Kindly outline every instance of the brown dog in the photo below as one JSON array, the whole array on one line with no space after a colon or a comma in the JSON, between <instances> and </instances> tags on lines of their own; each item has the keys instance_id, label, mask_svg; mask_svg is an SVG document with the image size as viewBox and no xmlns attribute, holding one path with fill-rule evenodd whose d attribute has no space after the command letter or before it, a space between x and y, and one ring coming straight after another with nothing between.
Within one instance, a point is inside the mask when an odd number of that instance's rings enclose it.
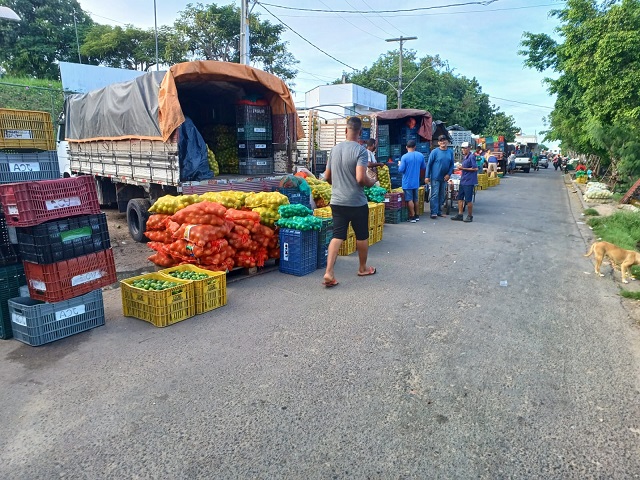
<instances>
[{"instance_id":1,"label":"brown dog","mask_svg":"<svg viewBox=\"0 0 640 480\"><path fill-rule=\"evenodd\" d=\"M634 251L626 250L608 242L600 241L602 242L594 242L591 246L589 252L584 256L590 256L595 252L595 273L601 276L600 269L604 256L606 256L611 260L612 264L619 264L621 268L621 275L623 283L629 283L626 279L629 270L632 265L640 265L640 253Z\"/></svg>"}]
</instances>

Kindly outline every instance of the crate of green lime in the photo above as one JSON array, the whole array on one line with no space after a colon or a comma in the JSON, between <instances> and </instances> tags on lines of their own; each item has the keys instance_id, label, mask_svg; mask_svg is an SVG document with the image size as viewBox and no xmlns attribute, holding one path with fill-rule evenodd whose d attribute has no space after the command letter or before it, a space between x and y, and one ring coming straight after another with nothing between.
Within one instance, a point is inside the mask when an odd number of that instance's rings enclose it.
<instances>
[{"instance_id":1,"label":"crate of green lime","mask_svg":"<svg viewBox=\"0 0 640 480\"><path fill-rule=\"evenodd\" d=\"M162 270L159 273L169 278L192 282L194 287L196 314L203 313L223 306L227 304L226 287L226 273L222 272L205 270L194 265L187 264Z\"/></svg>"}]
</instances>

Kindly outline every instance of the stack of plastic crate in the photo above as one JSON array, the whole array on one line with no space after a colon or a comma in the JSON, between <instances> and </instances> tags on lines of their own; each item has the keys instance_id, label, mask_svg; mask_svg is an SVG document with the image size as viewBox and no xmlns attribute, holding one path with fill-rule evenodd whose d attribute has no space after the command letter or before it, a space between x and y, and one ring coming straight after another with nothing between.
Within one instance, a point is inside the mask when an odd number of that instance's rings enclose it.
<instances>
[{"instance_id":1,"label":"stack of plastic crate","mask_svg":"<svg viewBox=\"0 0 640 480\"><path fill-rule=\"evenodd\" d=\"M416 215L420 215L424 214L425 194L425 187L421 185L418 189L418 199L416 207Z\"/></svg>"},{"instance_id":2,"label":"stack of plastic crate","mask_svg":"<svg viewBox=\"0 0 640 480\"><path fill-rule=\"evenodd\" d=\"M10 239L4 215L0 215L0 323L0 339L7 339L12 338L12 333L11 318L9 313L8 300L19 295L19 287L25 283L24 269L22 265L19 261L19 257L14 246L10 243Z\"/></svg>"},{"instance_id":3,"label":"stack of plastic crate","mask_svg":"<svg viewBox=\"0 0 640 480\"><path fill-rule=\"evenodd\" d=\"M394 192L385 194L385 223L394 224L399 223L403 221L403 209L406 210L404 199L404 194L399 192Z\"/></svg>"},{"instance_id":4,"label":"stack of plastic crate","mask_svg":"<svg viewBox=\"0 0 640 480\"><path fill-rule=\"evenodd\" d=\"M382 239L384 223L385 219L384 214L385 211L383 203L369 203L369 245L371 245L380 242Z\"/></svg>"},{"instance_id":5,"label":"stack of plastic crate","mask_svg":"<svg viewBox=\"0 0 640 480\"><path fill-rule=\"evenodd\" d=\"M237 104L236 109L236 120L238 145L239 173L245 175L268 175L273 173L274 169L273 144L271 110L268 105Z\"/></svg>"},{"instance_id":6,"label":"stack of plastic crate","mask_svg":"<svg viewBox=\"0 0 640 480\"><path fill-rule=\"evenodd\" d=\"M0 185L0 199L7 224L16 228L29 297L19 297L8 301L14 338L34 346L54 341L104 324L104 308L101 288L116 282L115 264L110 244L105 216L100 212L95 185L92 176L83 176L56 180Z\"/></svg>"},{"instance_id":7,"label":"stack of plastic crate","mask_svg":"<svg viewBox=\"0 0 640 480\"><path fill-rule=\"evenodd\" d=\"M489 186L488 181L488 176L486 173L482 173L477 175L478 179L478 186L477 184L478 189L482 190L486 190Z\"/></svg>"}]
</instances>

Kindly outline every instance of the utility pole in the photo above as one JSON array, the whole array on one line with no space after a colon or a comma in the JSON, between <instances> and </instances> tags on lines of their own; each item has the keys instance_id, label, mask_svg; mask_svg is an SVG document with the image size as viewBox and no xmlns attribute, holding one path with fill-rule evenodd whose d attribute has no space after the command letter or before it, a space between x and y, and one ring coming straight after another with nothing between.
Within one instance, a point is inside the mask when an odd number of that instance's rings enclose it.
<instances>
[{"instance_id":1,"label":"utility pole","mask_svg":"<svg viewBox=\"0 0 640 480\"><path fill-rule=\"evenodd\" d=\"M156 0L154 0L154 15L155 37L155 53L156 67L156 71L159 71L159 59L158 38L157 17L157 15Z\"/></svg>"},{"instance_id":2,"label":"utility pole","mask_svg":"<svg viewBox=\"0 0 640 480\"><path fill-rule=\"evenodd\" d=\"M250 29L249 28L249 16L250 10L248 4L250 0L240 0L241 4L240 33L240 64L249 65L250 63L249 40Z\"/></svg>"},{"instance_id":3,"label":"utility pole","mask_svg":"<svg viewBox=\"0 0 640 480\"><path fill-rule=\"evenodd\" d=\"M402 86L402 74L403 52L403 41L414 40L418 37L406 37L400 36L402 37L390 39L386 39L387 42L399 42L399 73L397 93L398 103L398 109L402 108L402 95L403 91Z\"/></svg>"},{"instance_id":4,"label":"utility pole","mask_svg":"<svg viewBox=\"0 0 640 480\"><path fill-rule=\"evenodd\" d=\"M82 64L81 56L80 53L80 49L78 33L76 15L75 9L73 9L73 15L75 32L77 45L77 49L79 61L80 64Z\"/></svg>"}]
</instances>

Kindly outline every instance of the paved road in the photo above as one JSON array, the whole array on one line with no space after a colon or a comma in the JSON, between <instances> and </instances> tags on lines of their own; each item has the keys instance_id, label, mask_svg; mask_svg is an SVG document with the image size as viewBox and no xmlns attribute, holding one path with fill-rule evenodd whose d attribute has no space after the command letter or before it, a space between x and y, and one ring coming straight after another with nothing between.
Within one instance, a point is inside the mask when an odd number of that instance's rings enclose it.
<instances>
[{"instance_id":1,"label":"paved road","mask_svg":"<svg viewBox=\"0 0 640 480\"><path fill-rule=\"evenodd\" d=\"M638 328L624 312L613 280L595 278L584 256L586 227L577 224L569 202L574 201L557 172L546 170L505 179L500 186L478 194L474 223L466 224L443 219L387 227L383 242L371 248L371 261L379 270L375 277L357 278L355 258L340 258L336 272L341 285L327 291L320 286L322 272L300 278L274 272L229 285L227 307L162 330L121 315L119 290L106 292L108 325L43 347L32 348L15 341L0 341L0 453L0 479L58 478L383 478L638 478L640 474L640 373Z\"/></svg>"}]
</instances>

